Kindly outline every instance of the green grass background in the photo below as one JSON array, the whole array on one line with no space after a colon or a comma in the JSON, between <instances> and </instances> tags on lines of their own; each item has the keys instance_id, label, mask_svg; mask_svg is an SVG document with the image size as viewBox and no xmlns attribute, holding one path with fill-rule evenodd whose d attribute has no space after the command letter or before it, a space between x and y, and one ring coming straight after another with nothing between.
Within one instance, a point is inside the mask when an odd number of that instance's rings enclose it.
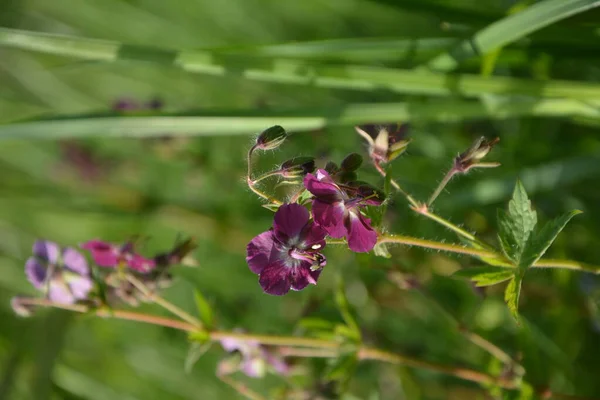
<instances>
[{"instance_id":1,"label":"green grass background","mask_svg":"<svg viewBox=\"0 0 600 400\"><path fill-rule=\"evenodd\" d=\"M585 211L564 230L547 255L600 265L600 95L600 10L594 9L560 21L508 44L497 55L465 59L453 73L511 78L492 91L486 80L477 81L465 92L459 75L442 76L444 93L427 91L434 80L424 79L409 90L412 74L400 89L389 88L382 67L409 69L421 66L491 23L535 2L500 0L315 0L293 1L257 0L1 0L0 27L107 40L127 44L118 61L110 62L19 49L0 40L0 379L0 399L229 399L239 396L215 377L215 366L224 353L215 345L188 375L182 370L187 350L186 335L163 328L44 310L31 319L16 318L8 303L15 294L33 294L22 271L34 239L45 237L70 246L96 237L119 242L136 233L149 238L142 249L149 253L168 248L179 234L197 237L199 268L177 268L175 284L164 293L167 298L193 313L192 289L199 288L212 303L222 329L242 327L254 333L293 334L303 316L340 320L332 297L336 274L344 275L348 297L369 343L432 361L490 371L495 368L488 355L464 340L439 311L414 293L402 291L387 279L387 271L400 271L416 275L446 310L523 362L527 370L525 379L535 386L583 396L600 396L599 279L571 271L539 270L528 272L519 306L525 323L517 327L502 301L502 287L489 288L481 298L468 284L447 277L461 266L476 266L476 261L405 247L393 247L390 261L331 247L326 250L329 261L318 286L280 298L264 295L244 261L246 242L270 226L272 216L244 185L245 153L253 140L248 134L278 122L295 132L280 151L265 154L256 165L260 171L295 155L316 155L321 166L329 159L339 161L349 152L366 152L351 124L380 116L411 119L412 142L407 154L393 164L393 173L405 188L424 200L446 171L454 157L480 135L502 138L489 157L503 166L456 179L436 203L436 212L494 241L496 208L504 207L516 179L521 177L543 221L575 208ZM360 366L345 398L396 399L484 398L475 385L429 372L369 363ZM249 65L302 74L305 64L351 78L353 66L373 67L376 84L354 89L271 82L243 73ZM159 97L164 103L163 116L199 115L219 117L211 121L153 120L147 112L130 129L111 113L112 104L122 97L144 102ZM457 241L453 235L410 212L402 198L394 198L386 225L394 232L438 240ZM228 61L226 73L211 75L177 69L165 55L197 50L214 50L215 59ZM245 381L263 394L288 383L277 377ZM136 60L135 45L161 49L159 59ZM308 385L319 378L322 362L309 363ZM166 140L126 136L185 134L185 138ZM374 170L365 168L361 178L382 185ZM237 115L265 119L240 122ZM86 175L81 163L98 169ZM518 78L537 83L529 90ZM162 313L156 307L144 306L147 312ZM547 89L561 83L562 92ZM511 113L497 104L514 106ZM67 125L53 125L58 117Z\"/></svg>"}]
</instances>

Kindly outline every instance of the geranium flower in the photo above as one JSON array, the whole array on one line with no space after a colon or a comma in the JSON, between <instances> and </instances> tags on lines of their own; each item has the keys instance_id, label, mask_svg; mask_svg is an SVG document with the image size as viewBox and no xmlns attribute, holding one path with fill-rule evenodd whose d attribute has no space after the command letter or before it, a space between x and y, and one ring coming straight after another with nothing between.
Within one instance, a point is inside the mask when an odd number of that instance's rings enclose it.
<instances>
[{"instance_id":1,"label":"geranium flower","mask_svg":"<svg viewBox=\"0 0 600 400\"><path fill-rule=\"evenodd\" d=\"M48 241L36 241L33 246L33 256L28 259L25 265L25 271L29 281L36 288L47 293L48 299L57 303L72 304L81 299L86 299L93 286L86 259L76 250L68 247L61 251L60 247L55 243Z\"/></svg>"},{"instance_id":2,"label":"geranium flower","mask_svg":"<svg viewBox=\"0 0 600 400\"><path fill-rule=\"evenodd\" d=\"M249 377L258 378L263 377L269 366L277 375L287 375L290 371L290 366L278 355L269 350L269 348L253 341L243 341L233 338L225 338L220 341L223 349L230 353L236 351L240 353L242 358L237 365L226 361L219 364L219 373L223 375L227 375L238 369Z\"/></svg>"},{"instance_id":3,"label":"geranium flower","mask_svg":"<svg viewBox=\"0 0 600 400\"><path fill-rule=\"evenodd\" d=\"M274 295L284 295L290 290L302 290L309 284L316 284L322 267L327 261L320 251L325 245L325 231L310 220L310 214L305 207L295 203L282 205L275 214L273 228L257 236L248 244L246 260L251 271L259 276L259 283L266 293Z\"/></svg>"},{"instance_id":4,"label":"geranium flower","mask_svg":"<svg viewBox=\"0 0 600 400\"><path fill-rule=\"evenodd\" d=\"M312 209L314 221L326 231L328 235L334 238L342 238L346 236L350 250L357 252L367 252L373 249L377 241L377 233L370 225L371 221L361 214L361 207L368 205L380 205L382 201L374 190L369 190L365 185L351 186L344 186L344 190L337 184L325 170L320 169L314 174L307 174L304 180L304 185L307 190L314 195Z\"/></svg>"},{"instance_id":5,"label":"geranium flower","mask_svg":"<svg viewBox=\"0 0 600 400\"><path fill-rule=\"evenodd\" d=\"M134 252L133 245L130 241L121 246L98 240L91 240L79 246L83 249L89 250L96 264L105 267L116 267L121 263L125 263L129 268L142 273L150 271L155 265L155 261L144 257Z\"/></svg>"}]
</instances>

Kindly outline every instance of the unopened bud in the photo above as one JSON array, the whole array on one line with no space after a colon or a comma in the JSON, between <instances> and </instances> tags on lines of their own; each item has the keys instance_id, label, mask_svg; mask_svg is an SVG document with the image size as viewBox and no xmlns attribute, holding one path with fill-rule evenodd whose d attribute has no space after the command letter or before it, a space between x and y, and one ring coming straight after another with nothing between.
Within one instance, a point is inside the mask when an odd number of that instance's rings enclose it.
<instances>
[{"instance_id":1,"label":"unopened bud","mask_svg":"<svg viewBox=\"0 0 600 400\"><path fill-rule=\"evenodd\" d=\"M481 137L473 143L469 149L459 155L455 160L455 169L459 172L466 172L472 167L478 164L491 150L495 144L499 142L500 138L496 138L489 141L484 137Z\"/></svg>"},{"instance_id":2,"label":"unopened bud","mask_svg":"<svg viewBox=\"0 0 600 400\"><path fill-rule=\"evenodd\" d=\"M23 297L16 296L11 299L11 306L13 310L18 316L23 317L29 317L32 315L34 306L30 305L31 304L26 304L22 301Z\"/></svg>"},{"instance_id":3,"label":"unopened bud","mask_svg":"<svg viewBox=\"0 0 600 400\"><path fill-rule=\"evenodd\" d=\"M325 166L325 171L332 175L338 172L339 172L340 169L337 164L331 161L329 161Z\"/></svg>"},{"instance_id":4,"label":"unopened bud","mask_svg":"<svg viewBox=\"0 0 600 400\"><path fill-rule=\"evenodd\" d=\"M276 125L267 129L260 133L256 140L256 148L263 150L270 150L274 149L278 147L284 142L287 137L287 134L284 128L278 125Z\"/></svg>"},{"instance_id":5,"label":"unopened bud","mask_svg":"<svg viewBox=\"0 0 600 400\"><path fill-rule=\"evenodd\" d=\"M371 124L355 127L356 131L368 140L370 147L369 153L372 159L378 163L387 163L395 159L405 151L411 140L406 138L409 125L405 124L392 123L380 125Z\"/></svg>"},{"instance_id":6,"label":"unopened bud","mask_svg":"<svg viewBox=\"0 0 600 400\"><path fill-rule=\"evenodd\" d=\"M352 153L345 157L341 164L341 169L348 172L352 172L357 170L362 164L363 162L363 157L356 153Z\"/></svg>"},{"instance_id":7,"label":"unopened bud","mask_svg":"<svg viewBox=\"0 0 600 400\"><path fill-rule=\"evenodd\" d=\"M312 157L296 157L286 161L281 165L280 170L280 175L285 178L291 178L302 177L308 173L312 173L315 169L315 159Z\"/></svg>"}]
</instances>

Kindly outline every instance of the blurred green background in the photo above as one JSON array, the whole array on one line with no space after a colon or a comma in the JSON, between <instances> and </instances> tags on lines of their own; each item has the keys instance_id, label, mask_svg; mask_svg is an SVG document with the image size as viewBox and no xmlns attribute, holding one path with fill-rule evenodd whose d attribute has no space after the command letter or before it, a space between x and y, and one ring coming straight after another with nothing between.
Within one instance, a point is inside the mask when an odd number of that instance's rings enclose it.
<instances>
[{"instance_id":1,"label":"blurred green background","mask_svg":"<svg viewBox=\"0 0 600 400\"><path fill-rule=\"evenodd\" d=\"M419 294L399 289L387 276L392 270L415 276L446 311L523 362L531 385L583 396L600 395L600 280L589 274L555 270L534 270L525 280L520 307L524 324L518 328L502 301L502 285L478 293L467 283L447 277L461 266L478 265L474 260L404 247L393 247L391 260L355 254L333 246L325 250L329 262L317 286L280 298L264 295L245 263L245 244L270 226L272 215L244 185L245 155L252 137L226 134L231 115L292 115L302 109L334 113L347 104L414 101L435 106L439 100L422 93L410 95L386 90L341 90L255 81L236 73L219 76L195 74L161 63L131 61L103 62L3 47L0 41L0 120L3 124L59 116L85 120L85 115L137 116L190 114L222 116L221 135L175 137L167 124L156 138L114 137L98 128L87 138L51 140L14 138L10 125L1 126L0 159L0 399L228 399L240 396L215 377L215 366L224 353L215 345L188 375L183 370L187 349L185 334L164 328L43 310L28 320L15 317L8 302L14 294L34 294L22 271L35 238L46 238L71 246L95 237L118 242L136 234L148 237L143 253L169 249L179 234L196 236L198 268L177 268L175 283L164 296L193 313L193 288L200 289L213 305L222 329L242 328L255 333L292 334L303 317L341 320L332 298L337 273L345 277L348 298L369 343L436 362L490 371L497 367L488 355L465 340L440 311ZM172 50L213 49L238 52L242 68L245 54L263 54L343 67L347 64L408 68L416 67L530 1L492 0L318 0L290 1L260 0L1 0L0 27L102 39ZM436 203L436 212L494 242L496 208L504 207L517 178L522 179L543 222L575 207L584 211L562 233L547 255L600 265L600 119L579 116L491 118L483 114L465 120L442 107L465 99L450 95L435 113L447 117L445 123L419 117L410 122L413 141L406 155L393 163L394 176L414 195L424 200L442 177L454 157L480 135L502 139L488 159L502 163L500 168L475 172L455 180ZM593 82L600 81L600 13L595 9L558 22L506 47L495 57L473 58L461 64L460 72L518 77L546 82L559 79ZM369 363L361 364L345 398L394 399L485 398L478 386L431 372ZM279 151L261 156L256 169L263 170L296 155L317 155L321 166L329 159L339 162L348 152L365 152L365 146L348 123L297 133ZM413 214L400 196L391 203L387 225L392 232L456 243L454 235ZM163 109L114 114L113 105L124 98L143 104L159 98ZM269 398L276 387L299 384L276 376L257 381L238 377ZM307 386L317 383L323 362L302 361L309 367ZM364 168L362 179L383 184L373 169ZM310 45L270 46L312 40ZM144 311L163 313L146 304ZM495 101L491 94L480 101Z\"/></svg>"}]
</instances>

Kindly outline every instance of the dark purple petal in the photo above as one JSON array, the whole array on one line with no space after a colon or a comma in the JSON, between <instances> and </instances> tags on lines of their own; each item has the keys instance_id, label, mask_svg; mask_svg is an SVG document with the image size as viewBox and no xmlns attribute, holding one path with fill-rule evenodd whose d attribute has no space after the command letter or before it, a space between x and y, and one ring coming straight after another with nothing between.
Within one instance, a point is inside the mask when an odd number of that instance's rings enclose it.
<instances>
[{"instance_id":1,"label":"dark purple petal","mask_svg":"<svg viewBox=\"0 0 600 400\"><path fill-rule=\"evenodd\" d=\"M89 271L87 261L83 255L73 248L68 247L64 249L62 257L65 268L80 275L84 275L85 276L89 274Z\"/></svg>"},{"instance_id":2,"label":"dark purple petal","mask_svg":"<svg viewBox=\"0 0 600 400\"><path fill-rule=\"evenodd\" d=\"M298 291L303 289L310 284L316 285L321 269L315 271L311 271L310 266L298 266L300 267L290 268L289 281L290 279L291 287L292 289Z\"/></svg>"},{"instance_id":3,"label":"dark purple petal","mask_svg":"<svg viewBox=\"0 0 600 400\"><path fill-rule=\"evenodd\" d=\"M319 250L326 246L325 237L327 232L320 226L310 221L304 228L301 234L301 239L304 245L304 249Z\"/></svg>"},{"instance_id":4,"label":"dark purple petal","mask_svg":"<svg viewBox=\"0 0 600 400\"><path fill-rule=\"evenodd\" d=\"M52 279L49 285L48 299L54 302L64 304L73 304L76 300L72 293L70 289L65 282L61 280Z\"/></svg>"},{"instance_id":5,"label":"dark purple petal","mask_svg":"<svg viewBox=\"0 0 600 400\"><path fill-rule=\"evenodd\" d=\"M358 252L368 252L373 249L377 241L377 233L370 225L370 220L362 216L360 213L350 212L347 220L348 234L347 239L349 248L353 251Z\"/></svg>"},{"instance_id":6,"label":"dark purple petal","mask_svg":"<svg viewBox=\"0 0 600 400\"><path fill-rule=\"evenodd\" d=\"M33 248L33 254L38 257L52 264L57 264L59 259L60 251L60 247L55 243L48 241L43 241L39 240L34 243Z\"/></svg>"},{"instance_id":7,"label":"dark purple petal","mask_svg":"<svg viewBox=\"0 0 600 400\"><path fill-rule=\"evenodd\" d=\"M93 259L97 265L105 267L116 267L119 262L119 249L113 245L109 243L98 240L92 240L85 243L80 246L83 249L89 250Z\"/></svg>"},{"instance_id":8,"label":"dark purple petal","mask_svg":"<svg viewBox=\"0 0 600 400\"><path fill-rule=\"evenodd\" d=\"M270 256L272 251L274 242L273 231L269 230L258 235L247 245L247 253L246 260L251 271L256 274L260 274L265 266L269 263Z\"/></svg>"},{"instance_id":9,"label":"dark purple petal","mask_svg":"<svg viewBox=\"0 0 600 400\"><path fill-rule=\"evenodd\" d=\"M25 271L28 279L36 289L43 289L46 280L47 274L47 267L34 257L30 257L27 261L25 265Z\"/></svg>"},{"instance_id":10,"label":"dark purple petal","mask_svg":"<svg viewBox=\"0 0 600 400\"><path fill-rule=\"evenodd\" d=\"M347 230L344 224L344 218L346 211L345 206L343 202L338 202L332 204L320 201L319 199L314 199L312 206L314 221L326 231L328 235L334 238L339 238L343 237L347 234Z\"/></svg>"},{"instance_id":11,"label":"dark purple petal","mask_svg":"<svg viewBox=\"0 0 600 400\"><path fill-rule=\"evenodd\" d=\"M269 294L278 296L285 295L289 291L291 286L289 268L278 262L272 262L266 266L262 271L259 278L259 282L264 291Z\"/></svg>"},{"instance_id":12,"label":"dark purple petal","mask_svg":"<svg viewBox=\"0 0 600 400\"><path fill-rule=\"evenodd\" d=\"M326 171L320 168L315 174L307 174L304 179L304 185L307 190L315 196L332 202L334 201L338 201L343 198L343 194L341 190Z\"/></svg>"},{"instance_id":13,"label":"dark purple petal","mask_svg":"<svg viewBox=\"0 0 600 400\"><path fill-rule=\"evenodd\" d=\"M285 204L280 207L275 214L275 218L273 221L273 226L276 234L282 233L289 238L293 238L298 236L308 221L310 215L307 209L299 204L294 203L292 204Z\"/></svg>"}]
</instances>

